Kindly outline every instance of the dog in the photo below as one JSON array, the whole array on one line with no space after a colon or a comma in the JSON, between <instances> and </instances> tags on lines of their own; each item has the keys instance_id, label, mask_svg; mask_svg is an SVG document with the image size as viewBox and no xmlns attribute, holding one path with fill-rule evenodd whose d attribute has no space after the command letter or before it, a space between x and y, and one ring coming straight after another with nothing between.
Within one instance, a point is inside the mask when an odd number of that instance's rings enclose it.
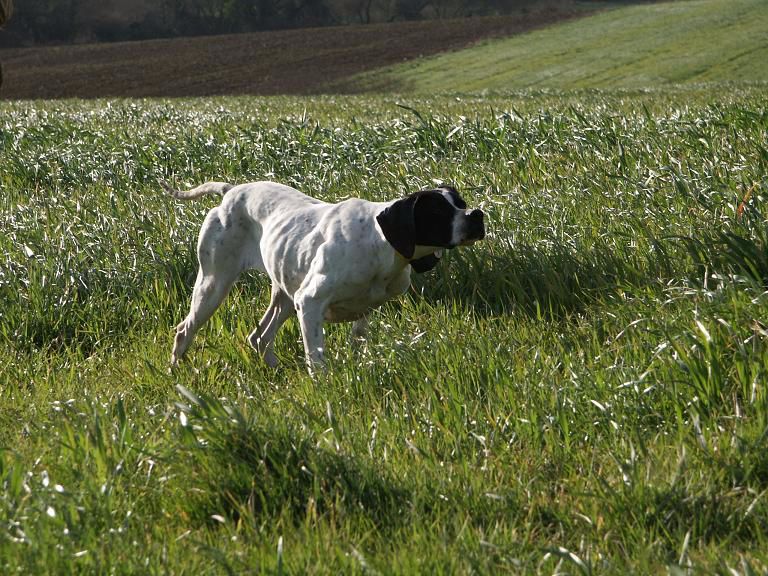
<instances>
[{"instance_id":1,"label":"dog","mask_svg":"<svg viewBox=\"0 0 768 576\"><path fill-rule=\"evenodd\" d=\"M361 337L366 333L368 312L409 289L411 270L422 273L435 267L444 250L475 243L485 237L484 213L478 209L470 210L454 188L448 186L416 192L404 198L389 202L375 202L354 198L335 203L328 203L306 195L289 186L267 181L234 185L222 182L208 182L187 191L178 191L161 179L160 184L175 199L190 200L211 194L222 196L221 204L209 211L202 225L197 246L199 266L188 315L177 327L170 363L174 366L188 349L196 333L220 305L241 273L249 268L266 272L271 281L271 298L269 306L257 327L248 337L249 343L272 368L279 364L272 346L279 328L295 312L299 320L307 365L310 372L324 364L324 322L353 322L352 337Z\"/></svg>"}]
</instances>

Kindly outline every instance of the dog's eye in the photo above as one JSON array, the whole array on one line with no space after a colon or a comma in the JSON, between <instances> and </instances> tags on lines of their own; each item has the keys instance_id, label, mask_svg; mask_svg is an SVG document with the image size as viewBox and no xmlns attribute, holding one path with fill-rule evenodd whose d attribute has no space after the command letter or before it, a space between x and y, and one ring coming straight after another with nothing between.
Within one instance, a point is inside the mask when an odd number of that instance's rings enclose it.
<instances>
[{"instance_id":1,"label":"dog's eye","mask_svg":"<svg viewBox=\"0 0 768 576\"><path fill-rule=\"evenodd\" d=\"M445 187L440 190L442 195L455 207L462 210L467 208L466 202L462 199L456 190L451 187Z\"/></svg>"},{"instance_id":2,"label":"dog's eye","mask_svg":"<svg viewBox=\"0 0 768 576\"><path fill-rule=\"evenodd\" d=\"M463 210L467 208L467 204L456 194L453 194L452 197L454 205L459 209Z\"/></svg>"},{"instance_id":3,"label":"dog's eye","mask_svg":"<svg viewBox=\"0 0 768 576\"><path fill-rule=\"evenodd\" d=\"M432 195L423 197L417 205L420 215L434 217L446 217L451 215L455 209L445 197L440 194L432 196Z\"/></svg>"}]
</instances>

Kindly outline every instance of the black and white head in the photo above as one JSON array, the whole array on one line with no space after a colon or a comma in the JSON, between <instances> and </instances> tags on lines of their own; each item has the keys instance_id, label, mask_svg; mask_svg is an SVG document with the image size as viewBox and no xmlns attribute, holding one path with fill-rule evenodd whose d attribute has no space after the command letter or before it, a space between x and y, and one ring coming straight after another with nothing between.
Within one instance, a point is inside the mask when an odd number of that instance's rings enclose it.
<instances>
[{"instance_id":1,"label":"black and white head","mask_svg":"<svg viewBox=\"0 0 768 576\"><path fill-rule=\"evenodd\" d=\"M436 265L442 250L471 244L485 237L484 214L480 209L467 209L467 205L454 188L446 185L436 189L419 191L394 202L377 215L377 220L385 237L395 250L408 260L416 272L424 272L431 269Z\"/></svg>"}]
</instances>

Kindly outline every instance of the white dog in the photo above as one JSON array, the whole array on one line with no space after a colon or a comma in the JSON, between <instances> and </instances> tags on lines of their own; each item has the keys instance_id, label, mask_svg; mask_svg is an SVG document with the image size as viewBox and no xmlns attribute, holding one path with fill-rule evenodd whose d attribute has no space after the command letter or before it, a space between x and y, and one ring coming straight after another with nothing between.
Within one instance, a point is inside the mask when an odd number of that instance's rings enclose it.
<instances>
[{"instance_id":1,"label":"white dog","mask_svg":"<svg viewBox=\"0 0 768 576\"><path fill-rule=\"evenodd\" d=\"M223 196L221 204L209 212L201 228L197 247L199 267L188 316L177 326L171 361L174 365L185 353L198 330L221 304L242 271L253 268L266 272L271 281L271 303L257 327L247 339L271 367L279 363L273 351L274 337L281 326L294 312L298 314L308 368L323 364L324 344L323 322L355 321L353 335L365 334L367 312L404 291L410 286L411 268L423 273L435 266L443 249L470 244L485 237L484 214L479 210L467 210L465 203L452 187L417 192L397 201L382 203L353 198L334 204L314 199L290 187L272 182L255 182L236 186L219 182L208 182L186 192L178 192L162 180L160 185L175 198L189 200L211 193Z\"/></svg>"}]
</instances>

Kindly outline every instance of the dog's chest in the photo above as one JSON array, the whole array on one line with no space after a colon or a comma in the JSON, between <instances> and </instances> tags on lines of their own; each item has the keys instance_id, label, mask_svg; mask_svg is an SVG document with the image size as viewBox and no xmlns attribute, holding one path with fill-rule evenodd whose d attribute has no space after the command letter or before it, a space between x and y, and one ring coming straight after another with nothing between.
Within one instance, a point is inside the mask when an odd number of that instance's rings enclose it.
<instances>
[{"instance_id":1,"label":"dog's chest","mask_svg":"<svg viewBox=\"0 0 768 576\"><path fill-rule=\"evenodd\" d=\"M388 300L405 292L410 284L410 279L408 273L404 271L396 275L387 277L376 277L372 282L357 284L350 283L340 286L335 296L331 301L326 309L325 318L326 322L343 322L357 320L372 309L379 306Z\"/></svg>"},{"instance_id":2,"label":"dog's chest","mask_svg":"<svg viewBox=\"0 0 768 576\"><path fill-rule=\"evenodd\" d=\"M324 320L330 322L354 321L372 309L407 290L410 283L410 268L399 262L393 250L376 228L375 216L381 207L356 199L351 199L338 204L310 206L275 214L264 227L260 250L270 275L293 298L300 294L325 302Z\"/></svg>"}]
</instances>

